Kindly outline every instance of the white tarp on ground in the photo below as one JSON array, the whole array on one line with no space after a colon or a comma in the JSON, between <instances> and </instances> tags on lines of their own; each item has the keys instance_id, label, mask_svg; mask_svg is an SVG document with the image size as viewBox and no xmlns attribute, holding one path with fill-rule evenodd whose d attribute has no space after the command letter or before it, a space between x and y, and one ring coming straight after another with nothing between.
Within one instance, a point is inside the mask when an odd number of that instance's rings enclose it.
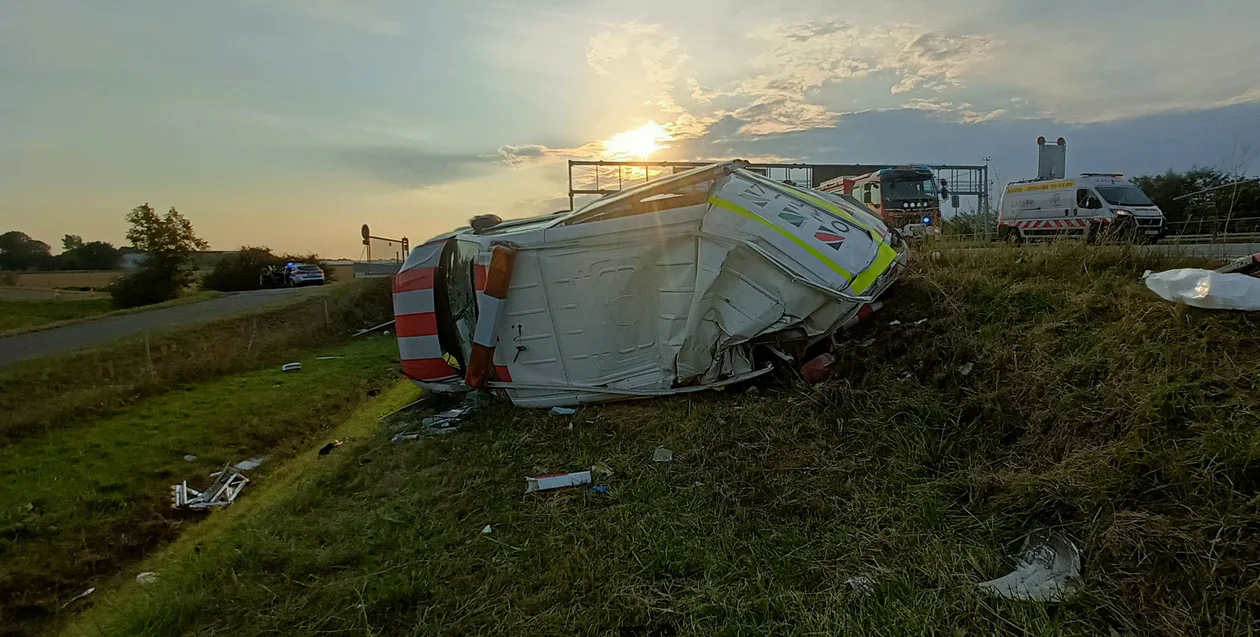
<instances>
[{"instance_id":1,"label":"white tarp on ground","mask_svg":"<svg viewBox=\"0 0 1260 637\"><path fill-rule=\"evenodd\" d=\"M1260 311L1260 278L1239 273L1223 273L1193 268L1183 268L1154 273L1148 271L1143 277L1147 287L1163 299L1205 309L1220 309L1250 311Z\"/></svg>"}]
</instances>

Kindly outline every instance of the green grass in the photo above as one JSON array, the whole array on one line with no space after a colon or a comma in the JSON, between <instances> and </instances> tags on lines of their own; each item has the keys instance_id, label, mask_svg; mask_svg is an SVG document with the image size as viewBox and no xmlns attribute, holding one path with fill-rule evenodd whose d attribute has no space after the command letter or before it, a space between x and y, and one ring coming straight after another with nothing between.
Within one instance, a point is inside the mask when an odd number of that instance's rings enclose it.
<instances>
[{"instance_id":1,"label":"green grass","mask_svg":"<svg viewBox=\"0 0 1260 637\"><path fill-rule=\"evenodd\" d=\"M757 389L582 408L572 420L498 404L449 436L390 444L366 416L353 424L362 436L317 464L305 457L300 478L257 490L258 508L238 512L142 566L162 573L157 586L124 585L72 625L71 635L280 634L539 634L686 635L842 634L1233 635L1254 631L1259 606L1260 523L1260 319L1249 314L1195 310L1164 302L1140 286L1140 272L1169 266L1170 260L1129 249L1054 245L979 251L948 251L913 268L873 323L857 328L839 352L838 374L826 384L809 388L785 377ZM1020 603L981 596L973 584L1008 572L1023 533L1048 526L1073 538L1083 551L1083 592L1062 604ZM582 488L523 496L524 476L584 469L600 462L613 468L608 495ZM876 578L874 595L857 594L844 581L860 573ZM676 452L669 465L649 461L657 444Z\"/></svg>"},{"instance_id":2,"label":"green grass","mask_svg":"<svg viewBox=\"0 0 1260 637\"><path fill-rule=\"evenodd\" d=\"M112 302L108 297L78 300L50 301L0 300L0 334L18 333L49 324L60 323L97 316L110 312L113 308Z\"/></svg>"},{"instance_id":3,"label":"green grass","mask_svg":"<svg viewBox=\"0 0 1260 637\"><path fill-rule=\"evenodd\" d=\"M269 472L346 417L355 406L367 400L365 390L396 379L396 344L390 339L377 337L302 355L303 369L297 373L282 373L276 366L233 375L138 402L121 413L73 430L33 436L0 450L0 600L6 629L30 629L52 619L62 603L177 536L183 528L202 516L169 510L169 485L186 479L193 488L208 486L208 473L226 463L264 455L266 462L250 475L264 485ZM316 353L345 356L334 360L315 361ZM185 454L197 455L196 461L185 461Z\"/></svg>"},{"instance_id":4,"label":"green grass","mask_svg":"<svg viewBox=\"0 0 1260 637\"><path fill-rule=\"evenodd\" d=\"M294 304L199 325L194 329L180 328L120 340L92 350L24 362L0 369L0 445L10 444L32 436L81 427L144 398L240 371L281 364L295 351L337 343L357 329L382 323L392 314L388 282L379 280L366 283L349 283L317 298L307 298Z\"/></svg>"},{"instance_id":5,"label":"green grass","mask_svg":"<svg viewBox=\"0 0 1260 637\"><path fill-rule=\"evenodd\" d=\"M87 320L126 315L203 301L223 296L222 292L200 290L190 291L176 299L152 305L117 310L107 295L100 298L60 301L28 301L0 300L0 338L19 334L65 326Z\"/></svg>"}]
</instances>

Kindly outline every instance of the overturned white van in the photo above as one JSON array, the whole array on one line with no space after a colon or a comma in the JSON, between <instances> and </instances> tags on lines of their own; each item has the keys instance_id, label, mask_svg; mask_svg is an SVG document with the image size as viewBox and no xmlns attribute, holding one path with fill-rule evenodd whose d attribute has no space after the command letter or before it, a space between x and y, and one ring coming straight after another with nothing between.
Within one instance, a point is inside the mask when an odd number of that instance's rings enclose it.
<instances>
[{"instance_id":1,"label":"overturned white van","mask_svg":"<svg viewBox=\"0 0 1260 637\"><path fill-rule=\"evenodd\" d=\"M517 406L548 407L687 392L752 379L869 313L906 264L904 247L879 219L851 198L785 185L744 169L743 161L705 166L610 195L576 211L516 221L480 223L435 238L414 249L393 281L396 329L404 373L423 387L444 392L484 387L504 389Z\"/></svg>"}]
</instances>

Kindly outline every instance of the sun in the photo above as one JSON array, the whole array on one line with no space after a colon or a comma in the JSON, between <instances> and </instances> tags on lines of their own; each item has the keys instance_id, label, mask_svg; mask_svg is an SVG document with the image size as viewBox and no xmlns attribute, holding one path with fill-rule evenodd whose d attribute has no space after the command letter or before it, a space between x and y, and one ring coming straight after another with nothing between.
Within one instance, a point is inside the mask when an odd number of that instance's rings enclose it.
<instances>
[{"instance_id":1,"label":"sun","mask_svg":"<svg viewBox=\"0 0 1260 637\"><path fill-rule=\"evenodd\" d=\"M653 121L649 122L637 128L621 132L611 137L603 142L605 153L617 159L626 159L631 158L644 159L649 157L657 151L669 148L668 144L662 146L662 142L672 141L672 137L663 126Z\"/></svg>"}]
</instances>

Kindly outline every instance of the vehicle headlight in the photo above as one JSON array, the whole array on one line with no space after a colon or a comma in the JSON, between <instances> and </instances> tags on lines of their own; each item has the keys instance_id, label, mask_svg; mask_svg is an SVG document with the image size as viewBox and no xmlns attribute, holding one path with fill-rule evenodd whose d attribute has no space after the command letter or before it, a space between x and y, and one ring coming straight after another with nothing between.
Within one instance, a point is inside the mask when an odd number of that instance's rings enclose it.
<instances>
[{"instance_id":1,"label":"vehicle headlight","mask_svg":"<svg viewBox=\"0 0 1260 637\"><path fill-rule=\"evenodd\" d=\"M1125 215L1132 215L1131 211L1123 209L1113 209L1112 213L1118 216Z\"/></svg>"}]
</instances>

